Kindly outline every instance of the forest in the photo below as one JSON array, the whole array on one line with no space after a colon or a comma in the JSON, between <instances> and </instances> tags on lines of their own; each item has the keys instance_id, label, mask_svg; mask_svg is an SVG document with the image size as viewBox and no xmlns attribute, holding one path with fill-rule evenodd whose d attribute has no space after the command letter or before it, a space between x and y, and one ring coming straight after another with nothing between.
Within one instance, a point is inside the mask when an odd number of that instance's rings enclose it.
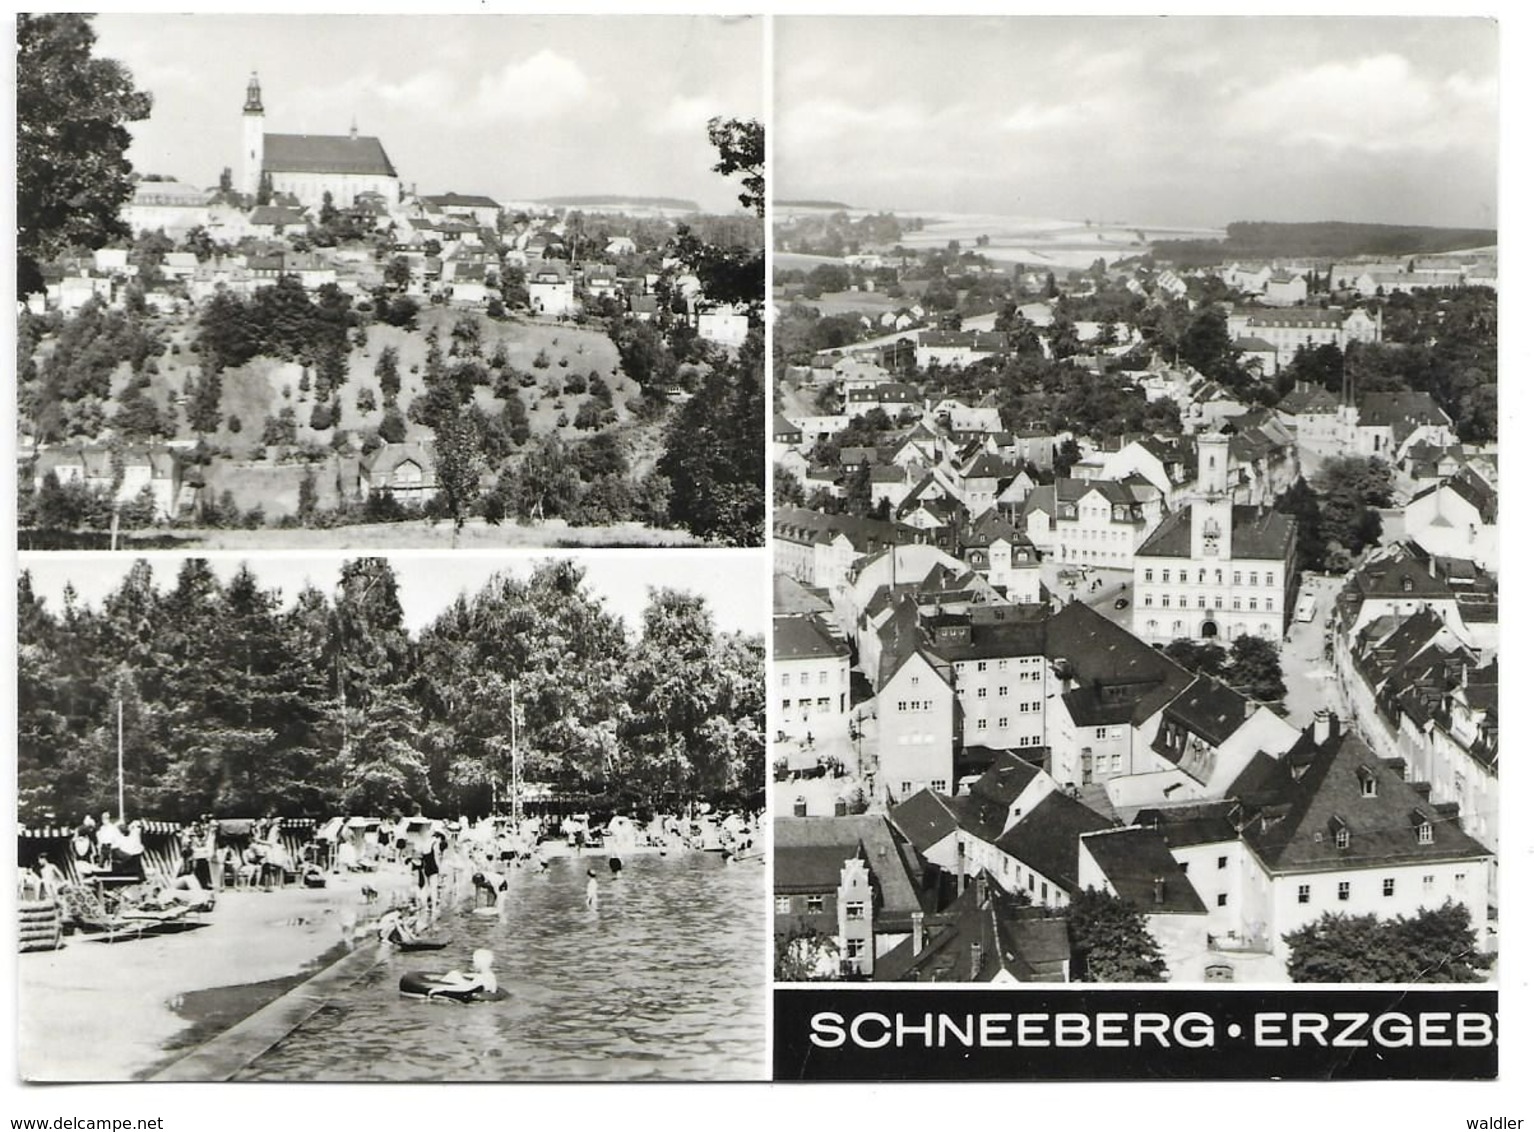
<instances>
[{"instance_id":1,"label":"forest","mask_svg":"<svg viewBox=\"0 0 1534 1132\"><path fill-rule=\"evenodd\" d=\"M1441 253L1497 244L1497 230L1467 229L1338 222L1283 223L1244 221L1228 225L1225 240L1160 240L1152 243L1152 254L1158 259L1170 260L1177 268L1215 265L1235 259L1269 260L1275 258L1315 256L1341 258L1375 255L1386 257Z\"/></svg>"},{"instance_id":2,"label":"forest","mask_svg":"<svg viewBox=\"0 0 1534 1132\"><path fill-rule=\"evenodd\" d=\"M737 805L758 801L764 789L764 650L762 637L719 632L702 597L672 588L653 588L639 626L627 626L586 583L584 568L566 559L542 562L526 577L496 573L476 593L459 595L417 634L406 628L396 573L386 558L345 561L332 593L309 584L287 599L245 566L222 582L205 559L190 558L163 587L146 560L138 560L98 606L86 606L69 586L55 611L35 591L29 570L18 582L18 807L23 823L63 822L116 806L119 702L122 712L124 785L131 811L174 822L209 811L220 816L380 814L418 802L430 812L482 816L511 781L513 720L524 782L542 783L589 806L645 813L698 800Z\"/></svg>"}]
</instances>

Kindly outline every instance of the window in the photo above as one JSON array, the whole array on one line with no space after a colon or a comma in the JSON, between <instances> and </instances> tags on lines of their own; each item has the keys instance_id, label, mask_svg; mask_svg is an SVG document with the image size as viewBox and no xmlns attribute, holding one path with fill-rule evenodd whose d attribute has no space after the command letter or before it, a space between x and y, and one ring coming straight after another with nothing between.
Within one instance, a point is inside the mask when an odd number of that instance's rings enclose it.
<instances>
[{"instance_id":1,"label":"window","mask_svg":"<svg viewBox=\"0 0 1534 1132\"><path fill-rule=\"evenodd\" d=\"M903 796L908 796L911 792L912 783L908 781L903 781L901 784L901 792Z\"/></svg>"},{"instance_id":2,"label":"window","mask_svg":"<svg viewBox=\"0 0 1534 1132\"><path fill-rule=\"evenodd\" d=\"M1153 603L1153 596L1148 593L1145 596L1143 604L1147 607L1150 607Z\"/></svg>"},{"instance_id":3,"label":"window","mask_svg":"<svg viewBox=\"0 0 1534 1132\"><path fill-rule=\"evenodd\" d=\"M1218 610L1223 609L1223 597L1217 594L1214 598L1214 607Z\"/></svg>"},{"instance_id":4,"label":"window","mask_svg":"<svg viewBox=\"0 0 1534 1132\"><path fill-rule=\"evenodd\" d=\"M849 938L845 940L846 956L850 959L856 959L861 957L864 951L865 941L859 938Z\"/></svg>"},{"instance_id":5,"label":"window","mask_svg":"<svg viewBox=\"0 0 1534 1132\"><path fill-rule=\"evenodd\" d=\"M1144 581L1149 582L1153 582L1153 570L1147 567L1144 572Z\"/></svg>"},{"instance_id":6,"label":"window","mask_svg":"<svg viewBox=\"0 0 1534 1132\"><path fill-rule=\"evenodd\" d=\"M830 709L830 701L829 697L819 697L816 701L816 710L820 713L829 713Z\"/></svg>"},{"instance_id":7,"label":"window","mask_svg":"<svg viewBox=\"0 0 1534 1132\"><path fill-rule=\"evenodd\" d=\"M1226 893L1217 894L1217 907L1223 907L1227 906L1228 898Z\"/></svg>"},{"instance_id":8,"label":"window","mask_svg":"<svg viewBox=\"0 0 1534 1132\"><path fill-rule=\"evenodd\" d=\"M1343 851L1349 847L1350 839L1350 834L1348 829L1344 826L1336 828L1334 839L1336 848Z\"/></svg>"},{"instance_id":9,"label":"window","mask_svg":"<svg viewBox=\"0 0 1534 1132\"><path fill-rule=\"evenodd\" d=\"M801 686L805 686L809 684L810 672L802 672L800 675L800 682Z\"/></svg>"},{"instance_id":10,"label":"window","mask_svg":"<svg viewBox=\"0 0 1534 1132\"><path fill-rule=\"evenodd\" d=\"M1349 900L1350 896L1350 882L1344 881L1338 883L1337 890L1337 898L1339 902L1345 902Z\"/></svg>"},{"instance_id":11,"label":"window","mask_svg":"<svg viewBox=\"0 0 1534 1132\"><path fill-rule=\"evenodd\" d=\"M813 913L819 913L824 911L824 897L821 895L811 895L806 898L806 907L808 912Z\"/></svg>"},{"instance_id":12,"label":"window","mask_svg":"<svg viewBox=\"0 0 1534 1132\"><path fill-rule=\"evenodd\" d=\"M977 730L986 730L988 727L988 719L982 718L977 720Z\"/></svg>"},{"instance_id":13,"label":"window","mask_svg":"<svg viewBox=\"0 0 1534 1132\"><path fill-rule=\"evenodd\" d=\"M781 685L788 688L791 684L791 674L785 671L781 675Z\"/></svg>"},{"instance_id":14,"label":"window","mask_svg":"<svg viewBox=\"0 0 1534 1132\"><path fill-rule=\"evenodd\" d=\"M913 675L910 680L910 685L913 689L919 687L919 677Z\"/></svg>"},{"instance_id":15,"label":"window","mask_svg":"<svg viewBox=\"0 0 1534 1132\"><path fill-rule=\"evenodd\" d=\"M1257 607L1257 599L1254 597L1248 599L1248 607L1249 611L1256 611Z\"/></svg>"},{"instance_id":16,"label":"window","mask_svg":"<svg viewBox=\"0 0 1534 1132\"><path fill-rule=\"evenodd\" d=\"M1270 597L1265 599L1265 611L1269 612L1273 612L1273 599Z\"/></svg>"},{"instance_id":17,"label":"window","mask_svg":"<svg viewBox=\"0 0 1534 1132\"><path fill-rule=\"evenodd\" d=\"M1217 868L1222 870L1227 868L1228 864L1228 856L1219 856L1217 859Z\"/></svg>"},{"instance_id":18,"label":"window","mask_svg":"<svg viewBox=\"0 0 1534 1132\"><path fill-rule=\"evenodd\" d=\"M988 691L985 687L981 687L978 691L978 698L983 699L987 698Z\"/></svg>"},{"instance_id":19,"label":"window","mask_svg":"<svg viewBox=\"0 0 1534 1132\"><path fill-rule=\"evenodd\" d=\"M1377 796L1377 784L1376 780L1372 775L1365 773L1360 773L1360 779L1361 793L1363 797L1373 797Z\"/></svg>"},{"instance_id":20,"label":"window","mask_svg":"<svg viewBox=\"0 0 1534 1132\"><path fill-rule=\"evenodd\" d=\"M1309 884L1302 884L1298 886L1298 903L1307 905L1310 901L1311 890Z\"/></svg>"},{"instance_id":21,"label":"window","mask_svg":"<svg viewBox=\"0 0 1534 1132\"><path fill-rule=\"evenodd\" d=\"M1423 821L1417 827L1417 840L1419 844L1431 844L1434 840L1434 829L1431 821Z\"/></svg>"},{"instance_id":22,"label":"window","mask_svg":"<svg viewBox=\"0 0 1534 1132\"><path fill-rule=\"evenodd\" d=\"M823 670L819 674L819 683L823 686L828 684L829 677L829 673Z\"/></svg>"},{"instance_id":23,"label":"window","mask_svg":"<svg viewBox=\"0 0 1534 1132\"><path fill-rule=\"evenodd\" d=\"M987 670L987 661L978 661L976 667L976 671L983 672Z\"/></svg>"},{"instance_id":24,"label":"window","mask_svg":"<svg viewBox=\"0 0 1534 1132\"><path fill-rule=\"evenodd\" d=\"M942 778L931 780L930 789L935 793L943 794L947 792L947 780Z\"/></svg>"},{"instance_id":25,"label":"window","mask_svg":"<svg viewBox=\"0 0 1534 1132\"><path fill-rule=\"evenodd\" d=\"M1422 879L1422 886L1425 891L1431 892L1435 885L1435 877L1431 874L1425 874Z\"/></svg>"},{"instance_id":26,"label":"window","mask_svg":"<svg viewBox=\"0 0 1534 1132\"><path fill-rule=\"evenodd\" d=\"M1114 752L1111 757L1111 770L1115 773L1122 773L1123 765L1123 757L1121 752Z\"/></svg>"},{"instance_id":27,"label":"window","mask_svg":"<svg viewBox=\"0 0 1534 1132\"><path fill-rule=\"evenodd\" d=\"M1395 879L1386 877L1382 881L1382 895L1387 898L1393 896L1395 891Z\"/></svg>"},{"instance_id":28,"label":"window","mask_svg":"<svg viewBox=\"0 0 1534 1132\"><path fill-rule=\"evenodd\" d=\"M1163 583L1169 583L1171 579L1170 577L1171 571L1163 568L1161 579Z\"/></svg>"},{"instance_id":29,"label":"window","mask_svg":"<svg viewBox=\"0 0 1534 1132\"><path fill-rule=\"evenodd\" d=\"M998 728L1005 729L1009 726L1009 717L1000 717L998 720Z\"/></svg>"},{"instance_id":30,"label":"window","mask_svg":"<svg viewBox=\"0 0 1534 1132\"><path fill-rule=\"evenodd\" d=\"M1163 608L1168 608L1170 605L1170 594L1163 594L1161 600L1161 604Z\"/></svg>"},{"instance_id":31,"label":"window","mask_svg":"<svg viewBox=\"0 0 1534 1132\"><path fill-rule=\"evenodd\" d=\"M1187 608L1188 600L1186 595L1179 595L1178 604L1179 608Z\"/></svg>"},{"instance_id":32,"label":"window","mask_svg":"<svg viewBox=\"0 0 1534 1132\"><path fill-rule=\"evenodd\" d=\"M1185 569L1179 571L1179 577L1178 579L1180 583L1186 583L1188 579L1187 572Z\"/></svg>"},{"instance_id":33,"label":"window","mask_svg":"<svg viewBox=\"0 0 1534 1132\"><path fill-rule=\"evenodd\" d=\"M1271 571L1266 574L1265 584L1268 586L1274 585L1274 575Z\"/></svg>"},{"instance_id":34,"label":"window","mask_svg":"<svg viewBox=\"0 0 1534 1132\"><path fill-rule=\"evenodd\" d=\"M791 712L792 706L792 699L785 699L781 701L781 710L783 714L787 714Z\"/></svg>"},{"instance_id":35,"label":"window","mask_svg":"<svg viewBox=\"0 0 1534 1132\"><path fill-rule=\"evenodd\" d=\"M1456 873L1454 879L1454 887L1458 890L1463 890L1465 886L1467 878L1467 874L1463 873Z\"/></svg>"},{"instance_id":36,"label":"window","mask_svg":"<svg viewBox=\"0 0 1534 1132\"><path fill-rule=\"evenodd\" d=\"M860 901L849 901L846 906L846 919L850 921L864 919L865 915L865 904Z\"/></svg>"},{"instance_id":37,"label":"window","mask_svg":"<svg viewBox=\"0 0 1534 1132\"><path fill-rule=\"evenodd\" d=\"M1099 727L1095 729L1095 739L1100 740L1104 740L1108 738L1108 728L1104 727Z\"/></svg>"},{"instance_id":38,"label":"window","mask_svg":"<svg viewBox=\"0 0 1534 1132\"><path fill-rule=\"evenodd\" d=\"M778 896L776 899L776 912L779 914L789 914L792 909L792 898L788 896Z\"/></svg>"}]
</instances>

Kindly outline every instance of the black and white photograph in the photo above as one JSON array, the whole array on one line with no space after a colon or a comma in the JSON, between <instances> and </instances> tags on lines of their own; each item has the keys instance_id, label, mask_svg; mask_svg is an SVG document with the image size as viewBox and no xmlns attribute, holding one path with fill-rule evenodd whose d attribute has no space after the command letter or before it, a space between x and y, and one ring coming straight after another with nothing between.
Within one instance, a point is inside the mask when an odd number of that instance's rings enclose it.
<instances>
[{"instance_id":1,"label":"black and white photograph","mask_svg":"<svg viewBox=\"0 0 1534 1132\"><path fill-rule=\"evenodd\" d=\"M774 23L773 420L775 963L778 982L1241 985L1496 984L1499 965L1498 24L1489 18L781 18Z\"/></svg>"},{"instance_id":2,"label":"black and white photograph","mask_svg":"<svg viewBox=\"0 0 1534 1132\"><path fill-rule=\"evenodd\" d=\"M751 554L629 555L625 557L337 556L270 558L33 554L22 563L18 596L19 1074L28 1081L761 1081L766 1061L764 574Z\"/></svg>"},{"instance_id":3,"label":"black and white photograph","mask_svg":"<svg viewBox=\"0 0 1534 1132\"><path fill-rule=\"evenodd\" d=\"M269 549L763 545L765 516L763 347L764 235L763 20L750 17L263 16L22 14L16 25L19 536L24 549L184 548Z\"/></svg>"}]
</instances>

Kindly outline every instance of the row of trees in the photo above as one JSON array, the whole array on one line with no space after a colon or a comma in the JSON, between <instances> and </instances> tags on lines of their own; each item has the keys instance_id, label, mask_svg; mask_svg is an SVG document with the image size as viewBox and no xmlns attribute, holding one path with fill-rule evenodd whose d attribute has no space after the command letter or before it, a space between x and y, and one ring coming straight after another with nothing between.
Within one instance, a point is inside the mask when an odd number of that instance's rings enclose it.
<instances>
[{"instance_id":1,"label":"row of trees","mask_svg":"<svg viewBox=\"0 0 1534 1132\"><path fill-rule=\"evenodd\" d=\"M198 814L383 812L418 800L436 812L486 813L497 785L510 782L512 717L527 779L640 807L675 805L681 798L738 799L759 794L764 782L764 656L761 638L719 633L702 598L673 589L655 589L634 636L586 585L582 568L568 560L540 564L528 578L496 574L475 594L458 596L419 634L406 629L395 570L382 558L345 562L333 593L308 585L287 602L246 567L222 583L204 559L187 559L169 588L159 589L149 563L138 561L97 608L84 605L68 591L59 611L46 607L23 572L18 593L18 794L23 820L63 819L116 806L116 705L123 704L126 791L135 812L174 821Z\"/></svg>"}]
</instances>

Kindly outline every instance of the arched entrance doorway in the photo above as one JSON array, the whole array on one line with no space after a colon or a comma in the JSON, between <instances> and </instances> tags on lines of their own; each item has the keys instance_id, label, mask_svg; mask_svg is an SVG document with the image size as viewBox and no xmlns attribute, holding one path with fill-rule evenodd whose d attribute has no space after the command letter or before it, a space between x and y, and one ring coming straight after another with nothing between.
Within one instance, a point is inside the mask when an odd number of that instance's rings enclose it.
<instances>
[{"instance_id":1,"label":"arched entrance doorway","mask_svg":"<svg viewBox=\"0 0 1534 1132\"><path fill-rule=\"evenodd\" d=\"M1204 639L1211 639L1219 637L1219 626L1212 620L1206 620L1203 624L1201 630L1201 637Z\"/></svg>"}]
</instances>

